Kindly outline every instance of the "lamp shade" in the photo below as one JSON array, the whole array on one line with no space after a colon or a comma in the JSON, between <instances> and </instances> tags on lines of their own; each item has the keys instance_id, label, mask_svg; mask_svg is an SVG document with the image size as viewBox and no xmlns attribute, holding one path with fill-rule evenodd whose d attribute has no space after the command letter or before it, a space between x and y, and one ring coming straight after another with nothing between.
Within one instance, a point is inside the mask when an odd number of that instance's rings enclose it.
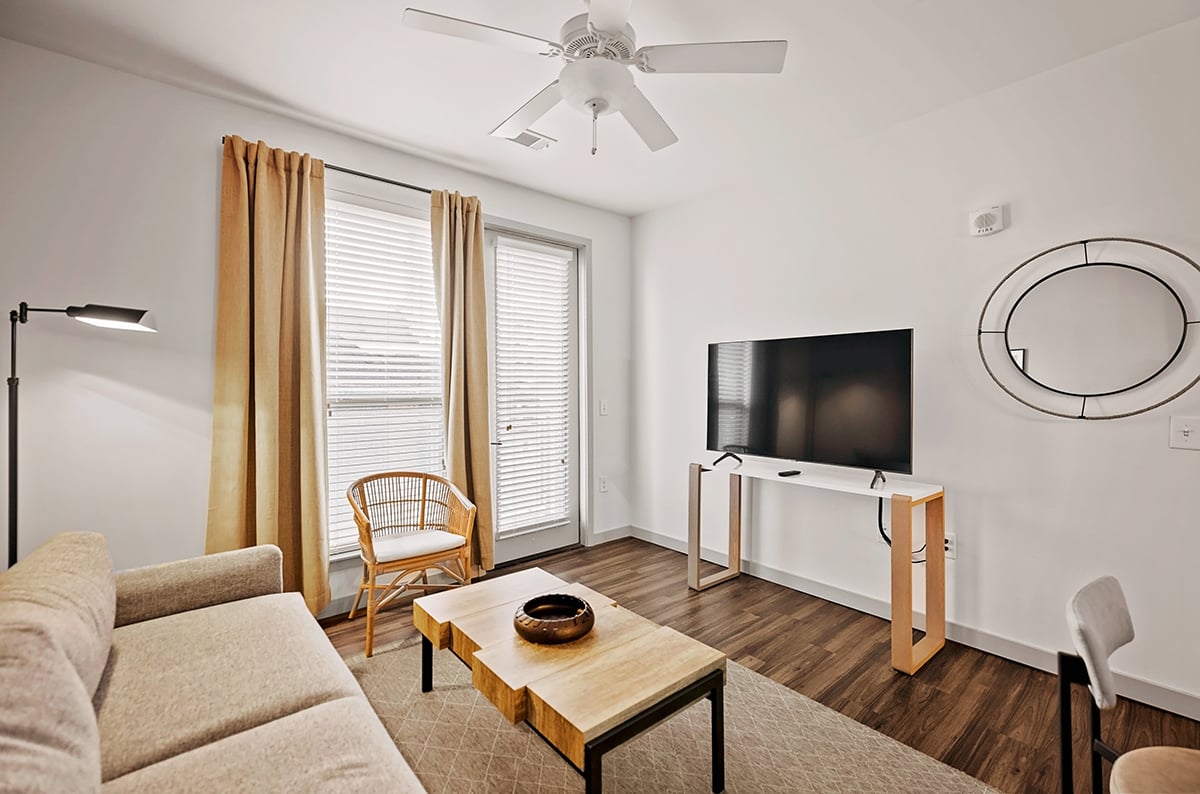
<instances>
[{"instance_id":1,"label":"lamp shade","mask_svg":"<svg viewBox=\"0 0 1200 794\"><path fill-rule=\"evenodd\" d=\"M152 313L148 310L93 304L87 304L83 306L67 306L66 314L82 322L101 327L148 332L157 332L156 323Z\"/></svg>"}]
</instances>

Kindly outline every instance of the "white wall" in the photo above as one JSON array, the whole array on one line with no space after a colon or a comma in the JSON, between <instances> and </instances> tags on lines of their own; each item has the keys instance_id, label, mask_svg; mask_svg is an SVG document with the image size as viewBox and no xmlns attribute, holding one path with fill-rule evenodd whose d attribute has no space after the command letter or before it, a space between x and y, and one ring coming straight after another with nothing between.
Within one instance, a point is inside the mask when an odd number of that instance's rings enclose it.
<instances>
[{"instance_id":1,"label":"white wall","mask_svg":"<svg viewBox=\"0 0 1200 794\"><path fill-rule=\"evenodd\" d=\"M987 377L976 355L975 323L990 291L1011 268L1049 245L1090 236L1127 235L1155 240L1200 258L1199 124L1200 23L1192 21L832 150L800 153L734 190L634 219L634 390L635 532L677 547L686 537L688 462L714 458L705 452L706 342L904 327L915 327L915 480L945 484L948 531L958 534L958 559L948 563L948 617L962 637L1044 664L1049 652L1069 648L1063 608L1073 590L1099 574L1115 574L1124 583L1139 636L1113 658L1115 669L1164 689L1200 696L1200 531L1200 453L1167 449L1169 414L1200 415L1200 388L1149 414L1112 422L1080 422L1043 417L1007 397ZM755 485L744 557L787 578L812 580L861 602L888 600L888 556L876 533L874 501L767 483ZM992 238L967 238L966 212L998 202L1011 203L1012 228Z\"/></svg>"},{"instance_id":2,"label":"white wall","mask_svg":"<svg viewBox=\"0 0 1200 794\"><path fill-rule=\"evenodd\" d=\"M593 493L595 533L629 526L627 400L630 389L630 219L389 150L298 122L0 38L0 292L6 309L23 300L45 307L90 302L153 308L160 319L157 336L98 331L56 316L35 316L19 330L21 547L24 554L61 529L90 529L105 533L118 569L202 553L208 489L221 136L229 133L312 154L328 162L416 184L479 195L488 215L591 240L592 392L611 400L611 415L594 418L593 469L612 477L613 489L605 495ZM354 570L335 579L335 597L353 592Z\"/></svg>"}]
</instances>

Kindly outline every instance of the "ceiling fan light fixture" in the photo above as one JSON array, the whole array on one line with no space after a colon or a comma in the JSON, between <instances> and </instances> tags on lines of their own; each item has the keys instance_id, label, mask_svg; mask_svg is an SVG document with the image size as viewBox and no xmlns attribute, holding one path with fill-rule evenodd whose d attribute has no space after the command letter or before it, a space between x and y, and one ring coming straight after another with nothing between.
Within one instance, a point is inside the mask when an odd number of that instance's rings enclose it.
<instances>
[{"instance_id":1,"label":"ceiling fan light fixture","mask_svg":"<svg viewBox=\"0 0 1200 794\"><path fill-rule=\"evenodd\" d=\"M576 61L566 64L559 76L559 85L563 99L573 108L588 115L606 115L620 110L625 98L634 87L634 79L628 68L618 62L602 57L595 57Z\"/></svg>"},{"instance_id":2,"label":"ceiling fan light fixture","mask_svg":"<svg viewBox=\"0 0 1200 794\"><path fill-rule=\"evenodd\" d=\"M570 17L562 27L559 42L416 9L406 9L402 20L407 27L565 60L558 79L551 82L491 131L491 135L535 147L531 127L562 102L592 118L592 154L596 153L597 117L618 112L653 153L680 140L635 82L630 67L644 74L769 74L782 72L788 44L785 40L699 42L638 47L635 32L629 21L633 0L584 0L589 11Z\"/></svg>"}]
</instances>

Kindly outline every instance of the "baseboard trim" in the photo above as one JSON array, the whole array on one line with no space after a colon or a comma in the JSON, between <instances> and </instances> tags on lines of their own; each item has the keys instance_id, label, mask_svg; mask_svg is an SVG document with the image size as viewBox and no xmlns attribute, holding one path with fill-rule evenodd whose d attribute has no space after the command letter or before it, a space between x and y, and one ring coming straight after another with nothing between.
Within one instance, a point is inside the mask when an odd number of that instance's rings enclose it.
<instances>
[{"instance_id":1,"label":"baseboard trim","mask_svg":"<svg viewBox=\"0 0 1200 794\"><path fill-rule=\"evenodd\" d=\"M624 526L593 533L592 532L585 545L589 547L633 536L634 528L630 525Z\"/></svg>"},{"instance_id":2,"label":"baseboard trim","mask_svg":"<svg viewBox=\"0 0 1200 794\"><path fill-rule=\"evenodd\" d=\"M347 615L353 603L353 595L340 598L332 599L326 607L320 614L318 619L328 619Z\"/></svg>"},{"instance_id":3,"label":"baseboard trim","mask_svg":"<svg viewBox=\"0 0 1200 794\"><path fill-rule=\"evenodd\" d=\"M869 614L890 620L890 603L885 601L767 566L750 560L742 560L742 571L750 575ZM947 639L1051 673L1056 673L1057 651L1041 648L975 628L947 621ZM1200 698L1156 683L1118 673L1114 677L1118 691L1122 696L1196 720L1200 720ZM631 528L630 536L666 548L687 554L686 540L663 535L636 526ZM702 552L703 559L727 566L728 554L705 547ZM920 629L924 624L924 615L914 611L914 625Z\"/></svg>"}]
</instances>

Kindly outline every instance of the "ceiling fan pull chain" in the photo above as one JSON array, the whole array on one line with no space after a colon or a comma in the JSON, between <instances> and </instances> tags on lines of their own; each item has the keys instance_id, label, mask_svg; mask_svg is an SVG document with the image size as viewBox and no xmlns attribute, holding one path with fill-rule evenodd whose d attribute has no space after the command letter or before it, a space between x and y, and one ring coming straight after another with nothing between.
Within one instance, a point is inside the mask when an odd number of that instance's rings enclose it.
<instances>
[{"instance_id":1,"label":"ceiling fan pull chain","mask_svg":"<svg viewBox=\"0 0 1200 794\"><path fill-rule=\"evenodd\" d=\"M598 112L597 107L593 104L592 111L592 143L591 154L594 156L597 152L597 128Z\"/></svg>"}]
</instances>

